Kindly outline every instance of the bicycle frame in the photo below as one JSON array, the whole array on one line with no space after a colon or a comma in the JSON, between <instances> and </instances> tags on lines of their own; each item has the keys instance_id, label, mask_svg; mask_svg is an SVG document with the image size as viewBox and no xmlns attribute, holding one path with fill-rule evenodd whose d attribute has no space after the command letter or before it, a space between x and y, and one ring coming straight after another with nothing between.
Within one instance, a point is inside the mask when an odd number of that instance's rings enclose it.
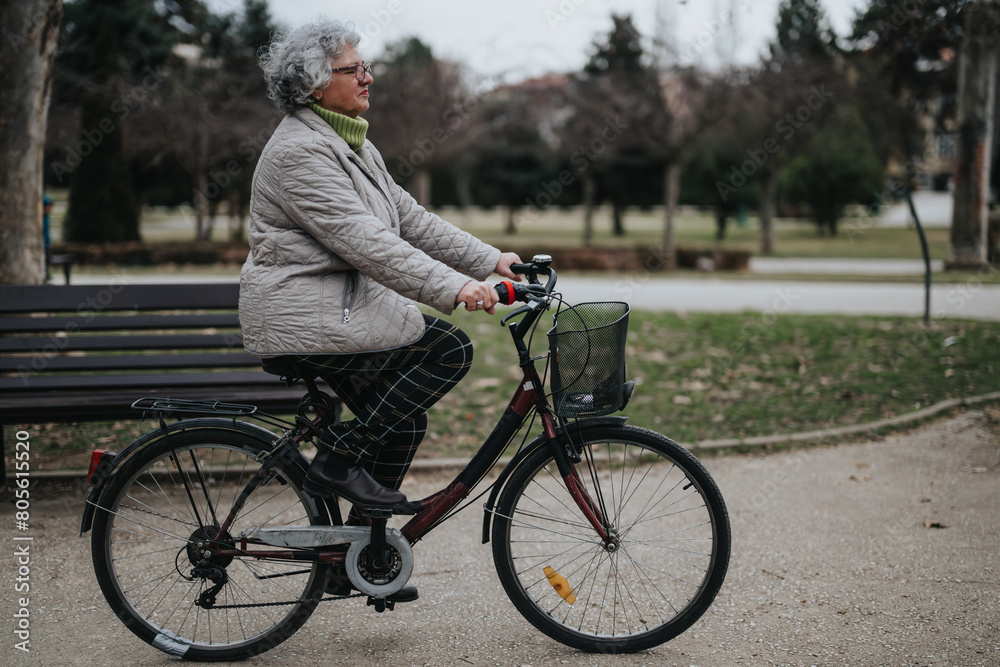
<instances>
[{"instance_id":1,"label":"bicycle frame","mask_svg":"<svg viewBox=\"0 0 1000 667\"><path fill-rule=\"evenodd\" d=\"M554 416L546 396L543 383L523 341L524 337L534 326L539 316L547 310L539 305L527 309L521 321L511 326L511 334L519 354L519 365L524 375L501 418L467 465L447 487L420 501L422 507L401 530L403 537L412 545L421 539L445 518L486 476L534 409L539 415L545 439L553 454L559 471L570 495L602 541L607 545L613 540L599 505L588 493L566 448L561 446ZM219 548L219 542L214 550L220 556L246 556L268 559L317 561L332 563L344 562L344 550L291 551L285 550L250 551L244 537L238 549ZM218 536L224 535L249 496L268 472L269 467L267 460L244 489L219 529ZM294 447L305 437L301 432L291 438ZM313 425L319 426L321 421L318 417ZM501 480L509 470L505 469L501 474Z\"/></svg>"},{"instance_id":2,"label":"bicycle frame","mask_svg":"<svg viewBox=\"0 0 1000 667\"><path fill-rule=\"evenodd\" d=\"M554 417L542 388L542 383L532 359L522 366L523 378L497 424L468 464L447 487L420 501L423 507L400 531L409 544L415 544L441 522L444 517L470 494L489 472L495 462L523 425L533 408L539 413L545 438L551 448L569 493L605 544L611 539L599 507L588 494L565 448L560 446ZM275 560L315 561L334 564L344 562L344 550L252 550L244 537L237 548L227 549L217 542L213 551L220 556L236 556ZM266 460L245 488L220 527L218 535L223 536L241 510L245 501L269 472L270 467ZM296 445L304 438L304 434L298 433L290 439ZM277 460L276 455L267 460Z\"/></svg>"}]
</instances>

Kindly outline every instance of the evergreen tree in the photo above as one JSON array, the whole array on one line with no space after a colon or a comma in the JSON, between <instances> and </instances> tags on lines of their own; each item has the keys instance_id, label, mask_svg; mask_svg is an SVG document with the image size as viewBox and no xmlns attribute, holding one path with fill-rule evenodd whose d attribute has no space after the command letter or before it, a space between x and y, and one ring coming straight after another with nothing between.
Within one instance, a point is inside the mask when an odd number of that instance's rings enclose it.
<instances>
[{"instance_id":1,"label":"evergreen tree","mask_svg":"<svg viewBox=\"0 0 1000 667\"><path fill-rule=\"evenodd\" d=\"M200 1L184 0L162 3L151 0L81 0L67 4L54 82L53 111L57 114L79 113L79 135L71 144L72 151L60 151L53 171L61 184L68 173L70 180L70 199L64 230L65 241L94 242L114 242L139 239L139 198L135 190L130 150L126 140L126 123L131 121L140 99L149 100L161 80L164 65L171 56L172 49L201 7Z\"/></svg>"},{"instance_id":2,"label":"evergreen tree","mask_svg":"<svg viewBox=\"0 0 1000 667\"><path fill-rule=\"evenodd\" d=\"M606 41L593 44L593 53L584 68L584 73L590 75L611 74L642 77L647 73L643 63L644 54L641 42L641 36L634 24L631 15L612 15L613 27Z\"/></svg>"},{"instance_id":3,"label":"evergreen tree","mask_svg":"<svg viewBox=\"0 0 1000 667\"><path fill-rule=\"evenodd\" d=\"M591 55L581 74L575 78L571 95L576 114L569 127L570 143L584 145L599 141L608 121L618 119L627 130L619 134L595 156L585 175L585 196L594 198L599 192L612 203L613 233L619 237L625 234L623 217L633 179L623 177L626 167L657 170L663 167L663 158L650 150L649 136L663 137L668 133L669 117L661 91L658 73L648 65L642 45L641 36L630 15L612 15L612 30L605 39L594 43ZM589 217L585 222L585 241L589 241L590 224ZM584 201L588 214L597 201Z\"/></svg>"},{"instance_id":4,"label":"evergreen tree","mask_svg":"<svg viewBox=\"0 0 1000 667\"><path fill-rule=\"evenodd\" d=\"M833 54L837 52L836 40L818 0L784 0L779 7L776 40L769 45L771 65L779 68L786 63L799 63L807 61L829 62Z\"/></svg>"},{"instance_id":5,"label":"evergreen tree","mask_svg":"<svg viewBox=\"0 0 1000 667\"><path fill-rule=\"evenodd\" d=\"M857 109L853 107L839 107L826 125L812 137L802 153L794 158L778 175L782 189L791 200L808 204L821 235L826 229L832 237L837 234L837 221L849 203L871 204L873 195L884 182L885 168L875 152L866 127Z\"/></svg>"},{"instance_id":6,"label":"evergreen tree","mask_svg":"<svg viewBox=\"0 0 1000 667\"><path fill-rule=\"evenodd\" d=\"M937 133L948 133L947 126L956 113L958 61L970 0L928 0L903 6L874 0L866 10L856 15L850 40L853 51L853 61L862 75L862 84L868 89L865 98L872 101L866 117L875 117L886 133L901 162L907 162L914 155L923 153L925 136L920 116L924 115L933 122Z\"/></svg>"},{"instance_id":7,"label":"evergreen tree","mask_svg":"<svg viewBox=\"0 0 1000 667\"><path fill-rule=\"evenodd\" d=\"M132 175L125 155L122 124L111 119L110 112L123 87L119 63L118 29L111 10L104 9L101 29L93 45L93 52L89 61L90 85L81 102L81 133L77 149L82 159L73 174L67 215L64 226L64 240L71 242L113 242L139 239L139 213L132 184Z\"/></svg>"}]
</instances>

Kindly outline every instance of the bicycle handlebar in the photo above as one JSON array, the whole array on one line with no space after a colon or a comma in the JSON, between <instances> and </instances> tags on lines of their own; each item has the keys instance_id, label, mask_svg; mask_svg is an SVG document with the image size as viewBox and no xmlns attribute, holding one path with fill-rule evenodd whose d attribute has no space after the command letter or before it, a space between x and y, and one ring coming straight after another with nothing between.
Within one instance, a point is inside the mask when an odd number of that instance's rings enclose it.
<instances>
[{"instance_id":1,"label":"bicycle handlebar","mask_svg":"<svg viewBox=\"0 0 1000 667\"><path fill-rule=\"evenodd\" d=\"M557 279L556 272L549 267L552 261L549 255L536 255L530 263L514 264L510 266L512 272L528 276L528 284L520 284L505 280L494 286L501 304L510 305L517 301L527 304L514 310L503 317L500 324L504 326L513 318L524 315L519 322L511 326L511 333L519 355L519 362L522 366L529 362L528 349L524 342L525 335L530 331L540 315L547 310L548 303ZM538 279L539 273L547 276L546 284L542 285Z\"/></svg>"},{"instance_id":2,"label":"bicycle handlebar","mask_svg":"<svg viewBox=\"0 0 1000 667\"><path fill-rule=\"evenodd\" d=\"M527 274L534 269L534 265L530 263L522 263L520 264L511 264L510 269L513 273L520 274Z\"/></svg>"},{"instance_id":3,"label":"bicycle handlebar","mask_svg":"<svg viewBox=\"0 0 1000 667\"><path fill-rule=\"evenodd\" d=\"M536 255L531 262L512 264L509 269L514 273L525 275L528 279L528 285L514 283L508 280L503 281L494 286L501 304L510 305L517 301L528 303L551 294L556 282L556 273L549 266L552 260L549 255ZM539 274L547 275L547 281L545 285L541 285L537 278Z\"/></svg>"},{"instance_id":4,"label":"bicycle handlebar","mask_svg":"<svg viewBox=\"0 0 1000 667\"><path fill-rule=\"evenodd\" d=\"M505 280L493 286L499 297L499 303L503 305L511 305L516 301L527 302L530 293L526 285L516 284L508 280Z\"/></svg>"},{"instance_id":5,"label":"bicycle handlebar","mask_svg":"<svg viewBox=\"0 0 1000 667\"><path fill-rule=\"evenodd\" d=\"M551 293L551 285L554 285L554 272L551 272L548 283L544 286L536 282L535 284L520 284L505 280L493 286L498 295L500 304L505 305L511 305L516 301L527 303L544 297Z\"/></svg>"}]
</instances>

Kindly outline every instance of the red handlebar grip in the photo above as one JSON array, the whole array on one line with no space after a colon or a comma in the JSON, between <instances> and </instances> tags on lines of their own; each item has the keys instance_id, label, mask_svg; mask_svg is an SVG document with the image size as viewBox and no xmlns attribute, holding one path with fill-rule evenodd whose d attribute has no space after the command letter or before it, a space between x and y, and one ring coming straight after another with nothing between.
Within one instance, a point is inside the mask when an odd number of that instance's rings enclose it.
<instances>
[{"instance_id":1,"label":"red handlebar grip","mask_svg":"<svg viewBox=\"0 0 1000 667\"><path fill-rule=\"evenodd\" d=\"M515 294L514 287L511 281L505 280L500 282L500 285L504 286L506 290L506 298L504 299L502 294L500 294L502 303L505 305L510 305L514 303L515 299Z\"/></svg>"}]
</instances>

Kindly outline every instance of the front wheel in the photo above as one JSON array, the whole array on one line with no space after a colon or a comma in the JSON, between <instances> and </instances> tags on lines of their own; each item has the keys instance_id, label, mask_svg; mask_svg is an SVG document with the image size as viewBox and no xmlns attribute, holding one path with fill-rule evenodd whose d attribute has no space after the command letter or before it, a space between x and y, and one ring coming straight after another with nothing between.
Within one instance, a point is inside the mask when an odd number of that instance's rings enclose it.
<instances>
[{"instance_id":1,"label":"front wheel","mask_svg":"<svg viewBox=\"0 0 1000 667\"><path fill-rule=\"evenodd\" d=\"M665 643L691 626L708 609L722 585L728 566L731 538L727 509L716 485L698 459L672 440L646 429L624 426L584 428L578 447L584 460L576 465L579 480L609 526L610 542L603 541L567 491L567 487L547 446L535 451L514 471L499 498L492 533L494 559L502 585L521 614L547 636L570 646L589 652L634 652Z\"/></svg>"},{"instance_id":2,"label":"front wheel","mask_svg":"<svg viewBox=\"0 0 1000 667\"><path fill-rule=\"evenodd\" d=\"M135 453L110 480L100 500L93 526L92 555L99 584L114 613L140 638L174 657L210 661L242 659L271 649L295 632L311 614L322 596L327 574L317 562L260 559L247 555L206 557L205 545L211 545L235 501L260 466L256 459L269 445L236 429L213 427L175 431ZM240 533L257 527L300 526L330 523L326 510L302 490L305 467L290 459L278 461L269 477L249 497L222 540L230 550L240 550Z\"/></svg>"}]
</instances>

